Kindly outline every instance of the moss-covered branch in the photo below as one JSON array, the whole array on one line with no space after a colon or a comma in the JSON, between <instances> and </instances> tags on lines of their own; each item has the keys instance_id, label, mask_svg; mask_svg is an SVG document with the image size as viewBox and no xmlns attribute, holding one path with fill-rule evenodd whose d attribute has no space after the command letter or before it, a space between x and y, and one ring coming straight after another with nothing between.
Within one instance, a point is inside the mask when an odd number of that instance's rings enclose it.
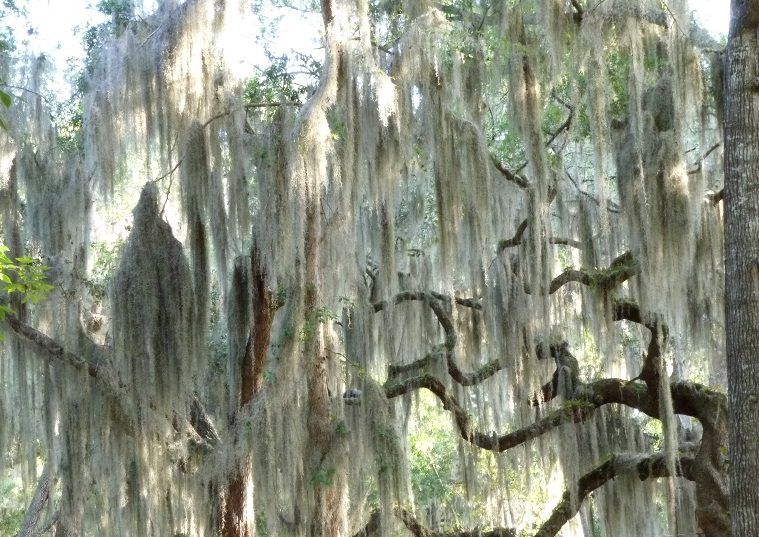
<instances>
[{"instance_id":1,"label":"moss-covered branch","mask_svg":"<svg viewBox=\"0 0 759 537\"><path fill-rule=\"evenodd\" d=\"M568 269L552 280L549 287L549 294L553 294L566 284L572 282L580 283L595 288L614 288L638 273L639 267L631 252L627 251L613 260L607 269Z\"/></svg>"},{"instance_id":2,"label":"moss-covered branch","mask_svg":"<svg viewBox=\"0 0 759 537\"><path fill-rule=\"evenodd\" d=\"M122 398L129 388L119 379L117 374L108 361L90 361L78 355L65 350L59 343L35 328L25 323L9 312L4 319L5 323L16 337L30 347L39 355L43 356L53 363L60 363L66 365L82 372L94 379L110 394Z\"/></svg>"},{"instance_id":3,"label":"moss-covered branch","mask_svg":"<svg viewBox=\"0 0 759 537\"><path fill-rule=\"evenodd\" d=\"M77 354L68 351L56 341L37 329L25 323L12 314L7 314L4 319L5 324L9 327L13 335L30 347L35 354L45 358L52 363L57 363L74 369L92 378L115 406L123 426L130 431L135 431L134 417L130 411L131 405L129 398L134 396L132 387L121 380L119 375L108 359L89 360ZM220 438L210 417L196 396L191 403L190 419L188 423L191 427L192 433L190 440L198 440L205 445L214 446L220 443ZM173 416L172 419L177 429L184 420L178 420L179 416Z\"/></svg>"},{"instance_id":4,"label":"moss-covered branch","mask_svg":"<svg viewBox=\"0 0 759 537\"><path fill-rule=\"evenodd\" d=\"M498 159L495 156L491 155L491 160L497 170L509 181L524 189L529 188L530 184L528 180L523 176L516 173L510 170Z\"/></svg>"},{"instance_id":5,"label":"moss-covered branch","mask_svg":"<svg viewBox=\"0 0 759 537\"><path fill-rule=\"evenodd\" d=\"M453 351L457 342L457 336L452 318L445 304L446 297L438 293L423 291L407 291L396 294L392 302L396 304L407 301L422 301L431 308L445 334L445 339L437 351L429 353L420 359L408 364L390 366L388 375L392 378L404 373L422 370L442 357L446 360L448 372L453 380L464 386L473 386L490 377L504 367L501 361L496 359L471 372L465 372L459 367L454 358ZM461 299L455 298L456 303L476 309L481 309L481 305L473 299ZM373 304L373 308L375 312L385 309L388 305L387 300Z\"/></svg>"},{"instance_id":6,"label":"moss-covered branch","mask_svg":"<svg viewBox=\"0 0 759 537\"><path fill-rule=\"evenodd\" d=\"M566 523L577 514L585 498L592 492L616 477L627 475L636 475L640 480L671 476L664 453L655 453L650 455L638 454L622 454L610 456L601 464L579 478L574 492L566 491L548 519L543 523L534 537L554 537ZM690 479L690 472L694 460L690 457L679 457L676 465L678 474Z\"/></svg>"},{"instance_id":7,"label":"moss-covered branch","mask_svg":"<svg viewBox=\"0 0 759 537\"><path fill-rule=\"evenodd\" d=\"M426 374L399 381L389 380L385 385L385 393L388 399L394 398L421 388L425 388L434 394L441 402L446 410L452 413L460 436L465 440L483 449L498 452L505 451L542 435L563 423L584 421L591 416L593 411L598 405L581 401L574 401L565 405L560 409L549 413L543 418L527 426L512 432L500 435L494 432L483 432L477 429L469 416L452 393L445 387L441 381L432 375Z\"/></svg>"}]
</instances>

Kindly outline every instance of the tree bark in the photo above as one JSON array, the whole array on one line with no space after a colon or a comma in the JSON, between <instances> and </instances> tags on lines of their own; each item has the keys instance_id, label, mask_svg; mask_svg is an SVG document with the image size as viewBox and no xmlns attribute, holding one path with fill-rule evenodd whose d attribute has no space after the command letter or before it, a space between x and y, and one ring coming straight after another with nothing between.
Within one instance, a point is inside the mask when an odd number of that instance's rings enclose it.
<instances>
[{"instance_id":1,"label":"tree bark","mask_svg":"<svg viewBox=\"0 0 759 537\"><path fill-rule=\"evenodd\" d=\"M251 297L252 315L248 339L241 365L240 409L250 402L260 391L263 386L264 373L266 365L266 359L271 333L272 311L271 297L268 288L268 280L257 250L253 248L251 259ZM251 462L247 456L240 464L227 486L224 499L222 537L249 537L248 524L245 514Z\"/></svg>"},{"instance_id":2,"label":"tree bark","mask_svg":"<svg viewBox=\"0 0 759 537\"><path fill-rule=\"evenodd\" d=\"M726 265L725 269L726 345L728 369L729 433L730 464L729 471L732 536L759 537L759 489L756 485L759 466L759 387L756 382L759 377L759 0L732 0L732 15L726 63L724 136L725 140L725 223Z\"/></svg>"}]
</instances>

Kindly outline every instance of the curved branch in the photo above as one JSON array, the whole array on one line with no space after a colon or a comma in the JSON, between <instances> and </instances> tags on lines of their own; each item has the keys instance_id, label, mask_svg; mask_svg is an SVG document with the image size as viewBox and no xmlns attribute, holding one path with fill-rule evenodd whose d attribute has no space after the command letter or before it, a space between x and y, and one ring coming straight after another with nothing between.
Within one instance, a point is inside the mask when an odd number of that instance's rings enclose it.
<instances>
[{"instance_id":1,"label":"curved branch","mask_svg":"<svg viewBox=\"0 0 759 537\"><path fill-rule=\"evenodd\" d=\"M65 350L60 344L42 332L18 319L15 315L8 313L3 320L17 338L28 345L36 353L54 363L60 363L88 375L99 384L104 393L114 405L127 430L134 431L136 427L128 398L132 392L132 388L120 380L119 376L108 360L91 361ZM188 436L192 441L196 433L204 444L213 447L221 442L211 419L198 399L194 396L191 406ZM175 423L177 430L184 430L177 424L180 416L174 416L171 421Z\"/></svg>"},{"instance_id":2,"label":"curved branch","mask_svg":"<svg viewBox=\"0 0 759 537\"><path fill-rule=\"evenodd\" d=\"M580 187L570 173L565 171L565 174L569 179L572 184L579 193L587 198L593 202L600 207L602 204L598 198L592 194L580 188ZM609 199L606 199L606 210L611 213L617 214L621 212L621 207L616 203Z\"/></svg>"},{"instance_id":3,"label":"curved branch","mask_svg":"<svg viewBox=\"0 0 759 537\"><path fill-rule=\"evenodd\" d=\"M664 453L655 453L650 455L636 454L624 454L612 455L604 462L579 478L576 488L576 493L565 491L559 504L555 507L550 516L542 525L534 537L554 537L568 521L578 513L584 499L592 492L616 477L626 475L635 475L642 481L652 478L671 477ZM692 480L691 469L694 460L690 457L680 457L676 464L677 476L682 476Z\"/></svg>"},{"instance_id":4,"label":"curved branch","mask_svg":"<svg viewBox=\"0 0 759 537\"><path fill-rule=\"evenodd\" d=\"M646 315L642 313L639 306L635 303L626 299L618 299L613 302L613 320L627 320L646 327L650 332L650 338L647 350L640 373L637 378L644 380L654 392L658 389L659 376L661 369L660 359L662 354L662 348L668 338L669 331L667 325L663 323L658 315L650 314Z\"/></svg>"},{"instance_id":5,"label":"curved branch","mask_svg":"<svg viewBox=\"0 0 759 537\"><path fill-rule=\"evenodd\" d=\"M541 419L523 428L499 436L496 432L484 433L476 429L469 416L461 406L458 401L436 377L428 374L410 378L403 381L388 381L385 385L385 393L388 400L420 388L425 388L437 396L442 403L444 408L452 413L457 427L462 438L480 448L496 452L505 451L540 436L563 423L570 422L578 423L584 421L591 416L596 407L593 403L568 404L558 410L551 412Z\"/></svg>"},{"instance_id":6,"label":"curved branch","mask_svg":"<svg viewBox=\"0 0 759 537\"><path fill-rule=\"evenodd\" d=\"M553 294L566 284L572 282L580 283L592 287L612 288L619 285L639 272L639 266L631 252L627 251L622 254L613 260L607 269L568 269L563 272L552 280L549 286L549 294ZM528 287L525 292L530 292Z\"/></svg>"},{"instance_id":7,"label":"curved branch","mask_svg":"<svg viewBox=\"0 0 759 537\"><path fill-rule=\"evenodd\" d=\"M690 175L700 172L702 169L704 160L713 152L721 146L721 143L716 143L709 148L696 162L694 168L686 172Z\"/></svg>"},{"instance_id":8,"label":"curved branch","mask_svg":"<svg viewBox=\"0 0 759 537\"><path fill-rule=\"evenodd\" d=\"M515 234L512 238L499 241L497 247L497 251L499 254L507 248L519 246L522 242L522 236L527 227L527 218L520 223ZM563 237L549 237L549 243L555 245L563 245L572 247L578 249L582 249L583 246L581 242L574 239Z\"/></svg>"},{"instance_id":9,"label":"curved branch","mask_svg":"<svg viewBox=\"0 0 759 537\"><path fill-rule=\"evenodd\" d=\"M5 323L19 339L31 347L34 351L50 360L62 363L86 373L105 387L111 395L122 397L126 390L126 385L119 380L117 374L107 361L97 362L89 361L77 355L67 351L57 342L45 334L25 323L9 312L4 319Z\"/></svg>"},{"instance_id":10,"label":"curved branch","mask_svg":"<svg viewBox=\"0 0 759 537\"><path fill-rule=\"evenodd\" d=\"M390 366L388 371L391 378L403 373L421 369L433 363L439 358L444 357L446 361L448 371L452 379L463 386L472 386L480 383L493 375L504 367L500 360L494 359L472 372L465 372L458 366L452 354L457 342L457 337L453 321L444 304L445 296L438 293L422 291L407 291L396 294L392 302L396 304L406 301L423 301L431 308L444 332L445 338L441 348L412 363L394 366ZM456 299L457 303L481 310L481 305L472 299ZM372 304L375 312L383 310L387 307L387 301Z\"/></svg>"},{"instance_id":11,"label":"curved branch","mask_svg":"<svg viewBox=\"0 0 759 537\"><path fill-rule=\"evenodd\" d=\"M520 429L500 435L494 432L485 433L477 429L454 395L433 375L425 374L402 380L389 380L384 384L386 398L391 399L421 388L429 389L441 402L445 410L452 413L460 435L463 439L482 449L498 452L505 451L540 436L564 423L579 423L588 419L596 409L607 404L618 403L638 410L655 419L659 419L659 405L654 393L645 384L614 378L608 378L577 386L570 401L565 401L562 407L547 414L542 418ZM725 395L698 384L687 382L672 382L670 386L675 413L706 419L723 400Z\"/></svg>"},{"instance_id":12,"label":"curved branch","mask_svg":"<svg viewBox=\"0 0 759 537\"><path fill-rule=\"evenodd\" d=\"M38 528L40 521L40 515L50 497L51 485L50 467L48 462L45 466L39 479L32 499L28 507L23 520L17 537L35 537L41 533Z\"/></svg>"},{"instance_id":13,"label":"curved branch","mask_svg":"<svg viewBox=\"0 0 759 537\"><path fill-rule=\"evenodd\" d=\"M520 245L522 241L522 237L528 226L528 219L524 219L519 225L513 237L509 239L501 240L498 244L497 248L497 252L500 253L507 248L516 246Z\"/></svg>"},{"instance_id":14,"label":"curved branch","mask_svg":"<svg viewBox=\"0 0 759 537\"><path fill-rule=\"evenodd\" d=\"M514 183L521 188L526 189L531 185L526 178L518 174L511 171L493 155L491 153L491 160L497 170L509 181Z\"/></svg>"}]
</instances>

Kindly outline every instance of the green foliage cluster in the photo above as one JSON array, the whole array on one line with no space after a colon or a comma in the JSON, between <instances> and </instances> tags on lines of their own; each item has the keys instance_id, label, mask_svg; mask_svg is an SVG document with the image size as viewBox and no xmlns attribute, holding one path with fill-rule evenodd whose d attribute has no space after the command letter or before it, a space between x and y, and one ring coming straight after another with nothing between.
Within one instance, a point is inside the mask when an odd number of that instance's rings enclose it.
<instances>
[{"instance_id":1,"label":"green foliage cluster","mask_svg":"<svg viewBox=\"0 0 759 537\"><path fill-rule=\"evenodd\" d=\"M93 267L90 273L90 277L85 283L95 299L102 300L105 296L106 290L110 282L112 276L115 272L117 268L120 255L123 245L123 240L117 240L113 242L97 241L90 244L90 252L94 259Z\"/></svg>"},{"instance_id":2,"label":"green foliage cluster","mask_svg":"<svg viewBox=\"0 0 759 537\"><path fill-rule=\"evenodd\" d=\"M30 302L37 303L49 293L54 287L46 282L46 274L49 268L38 260L27 256L15 257L9 256L9 247L0 244L0 291L10 298L18 299L22 304ZM5 304L0 304L0 319L13 312L12 308Z\"/></svg>"},{"instance_id":3,"label":"green foliage cluster","mask_svg":"<svg viewBox=\"0 0 759 537\"><path fill-rule=\"evenodd\" d=\"M0 514L0 537L15 537L19 530L25 513L23 509L14 509Z\"/></svg>"},{"instance_id":4,"label":"green foliage cluster","mask_svg":"<svg viewBox=\"0 0 759 537\"><path fill-rule=\"evenodd\" d=\"M321 63L314 58L303 54L293 54L293 58L287 55L276 56L269 55L269 66L261 70L248 80L243 90L244 102L249 105L278 103L282 102L298 104L306 99L311 88L297 81L291 65L294 61L300 64L299 69L307 75L311 76L315 81L321 69Z\"/></svg>"},{"instance_id":5,"label":"green foliage cluster","mask_svg":"<svg viewBox=\"0 0 759 537\"><path fill-rule=\"evenodd\" d=\"M335 468L319 468L311 477L311 483L316 486L322 486L326 487L331 486L335 472Z\"/></svg>"},{"instance_id":6,"label":"green foliage cluster","mask_svg":"<svg viewBox=\"0 0 759 537\"><path fill-rule=\"evenodd\" d=\"M22 304L31 303L35 304L45 297L54 287L46 282L46 274L49 268L38 260L27 256L18 257L14 258L10 256L8 247L0 244L0 295L5 294L9 301L14 300ZM4 301L0 306L0 320L4 319L8 314L14 314L15 310ZM0 333L0 342L5 338Z\"/></svg>"},{"instance_id":7,"label":"green foliage cluster","mask_svg":"<svg viewBox=\"0 0 759 537\"><path fill-rule=\"evenodd\" d=\"M303 343L309 343L314 336L319 325L337 319L337 314L332 310L326 307L322 306L315 309L308 317L301 330L300 338Z\"/></svg>"},{"instance_id":8,"label":"green foliage cluster","mask_svg":"<svg viewBox=\"0 0 759 537\"><path fill-rule=\"evenodd\" d=\"M0 102L6 109L10 107L12 103L12 98L10 94L0 89ZM7 130L7 126L5 122L1 116L0 118L0 128Z\"/></svg>"}]
</instances>

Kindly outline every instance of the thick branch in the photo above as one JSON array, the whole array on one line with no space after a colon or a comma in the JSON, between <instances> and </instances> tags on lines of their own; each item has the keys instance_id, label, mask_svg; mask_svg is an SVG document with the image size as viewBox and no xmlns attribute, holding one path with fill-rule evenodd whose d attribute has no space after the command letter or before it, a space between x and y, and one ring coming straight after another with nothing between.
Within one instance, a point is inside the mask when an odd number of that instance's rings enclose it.
<instances>
[{"instance_id":1,"label":"thick branch","mask_svg":"<svg viewBox=\"0 0 759 537\"><path fill-rule=\"evenodd\" d=\"M549 287L549 294L553 294L566 284L572 282L580 283L591 287L610 288L616 287L638 273L639 267L631 252L627 251L613 260L608 268L604 269L567 269L551 281ZM526 292L530 293L531 289L525 288Z\"/></svg>"},{"instance_id":2,"label":"thick branch","mask_svg":"<svg viewBox=\"0 0 759 537\"><path fill-rule=\"evenodd\" d=\"M581 23L584 15L584 11L578 0L571 0L571 4L575 11L573 17L576 23L579 24Z\"/></svg>"},{"instance_id":3,"label":"thick branch","mask_svg":"<svg viewBox=\"0 0 759 537\"><path fill-rule=\"evenodd\" d=\"M626 475L636 475L642 481L650 478L671 477L666 461L666 456L663 452L649 455L637 454L627 454L613 455L604 462L589 472L583 475L578 481L575 494L569 491L565 491L560 502L554 509L551 515L543 524L534 537L554 537L568 521L578 513L584 499L592 492L616 477ZM690 479L690 471L693 461L691 457L680 457L676 464L678 476L683 476Z\"/></svg>"},{"instance_id":4,"label":"thick branch","mask_svg":"<svg viewBox=\"0 0 759 537\"><path fill-rule=\"evenodd\" d=\"M457 337L453 321L442 300L448 298L437 293L421 291L406 291L396 295L392 302L396 304L406 301L423 301L431 308L444 332L445 338L441 348L412 363L389 367L389 376L393 377L403 373L419 370L431 364L440 357L444 357L447 364L448 371L453 380L464 386L470 386L478 384L498 372L503 366L500 360L494 359L472 372L465 372L460 369L453 356L453 351L456 345ZM457 299L457 303L481 310L481 305L472 299ZM387 301L374 303L373 308L375 312L383 310L387 307Z\"/></svg>"},{"instance_id":5,"label":"thick branch","mask_svg":"<svg viewBox=\"0 0 759 537\"><path fill-rule=\"evenodd\" d=\"M426 374L399 381L390 379L385 385L385 393L388 400L421 388L429 389L440 400L444 408L452 413L461 438L481 448L498 452L505 451L538 437L564 423L579 423L589 418L597 408L608 404L617 403L636 409L659 420L659 401L646 385L621 379L608 378L577 386L570 401L566 401L563 406L531 424L512 432L500 435L494 432L485 433L476 429L469 416L452 393L434 375ZM725 395L698 384L685 382L670 383L674 410L676 414L688 415L701 419L707 418Z\"/></svg>"},{"instance_id":6,"label":"thick branch","mask_svg":"<svg viewBox=\"0 0 759 537\"><path fill-rule=\"evenodd\" d=\"M528 226L528 219L524 219L519 225L513 237L509 239L501 240L498 244L497 250L499 254L500 253L507 248L517 246L521 244L523 236Z\"/></svg>"},{"instance_id":7,"label":"thick branch","mask_svg":"<svg viewBox=\"0 0 759 537\"><path fill-rule=\"evenodd\" d=\"M17 537L35 537L40 534L38 528L40 521L40 515L49 499L50 495L51 482L49 465L46 464L39 479L32 499L22 522L20 530Z\"/></svg>"},{"instance_id":8,"label":"thick branch","mask_svg":"<svg viewBox=\"0 0 759 537\"><path fill-rule=\"evenodd\" d=\"M526 178L511 171L493 155L491 155L491 160L498 171L509 181L514 183L521 188L525 189L529 187L530 185Z\"/></svg>"},{"instance_id":9,"label":"thick branch","mask_svg":"<svg viewBox=\"0 0 759 537\"><path fill-rule=\"evenodd\" d=\"M724 199L724 188L718 189L718 191L706 194L707 200L714 205L718 204L718 203Z\"/></svg>"},{"instance_id":10,"label":"thick branch","mask_svg":"<svg viewBox=\"0 0 759 537\"><path fill-rule=\"evenodd\" d=\"M59 362L84 372L104 386L110 395L122 397L126 390L126 386L117 380L118 376L108 362L92 362L65 350L60 344L48 336L22 321L12 314L7 313L4 320L6 324L19 339L29 345L34 351L50 360Z\"/></svg>"},{"instance_id":11,"label":"thick branch","mask_svg":"<svg viewBox=\"0 0 759 537\"><path fill-rule=\"evenodd\" d=\"M668 337L668 329L658 316L650 314L647 316L641 313L639 306L630 300L614 300L613 311L614 320L627 320L646 327L650 332L650 338L648 347L641 372L637 378L643 379L653 391L658 390L659 373L661 369L660 359L662 352L662 347Z\"/></svg>"},{"instance_id":12,"label":"thick branch","mask_svg":"<svg viewBox=\"0 0 759 537\"><path fill-rule=\"evenodd\" d=\"M135 428L133 414L129 411L130 405L128 398L131 392L131 387L119 380L119 375L107 360L95 362L87 360L80 356L65 350L60 344L45 334L20 320L15 315L8 313L4 320L15 336L28 345L37 354L54 363L60 363L88 375L97 382L105 394L115 406L123 425L132 432ZM189 424L194 432L208 444L212 446L219 444L220 439L211 420L196 397L192 403ZM171 421L176 422L178 416L174 416Z\"/></svg>"},{"instance_id":13,"label":"thick branch","mask_svg":"<svg viewBox=\"0 0 759 537\"><path fill-rule=\"evenodd\" d=\"M453 413L454 420L461 436L465 440L483 449L498 452L505 451L532 439L536 438L563 423L570 422L578 423L586 420L595 408L593 404L568 405L547 415L543 418L523 428L499 436L495 432L485 433L477 430L472 423L471 419L455 398L439 380L430 374L413 377L402 381L388 381L385 385L385 392L388 399L396 397L420 388L426 388L438 397L445 409Z\"/></svg>"}]
</instances>

